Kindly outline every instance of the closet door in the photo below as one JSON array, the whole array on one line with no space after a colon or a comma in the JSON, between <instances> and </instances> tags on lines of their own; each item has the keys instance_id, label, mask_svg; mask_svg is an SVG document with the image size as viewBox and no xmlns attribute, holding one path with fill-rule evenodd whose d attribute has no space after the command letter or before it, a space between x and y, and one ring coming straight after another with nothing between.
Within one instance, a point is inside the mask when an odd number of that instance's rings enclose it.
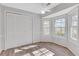
<instances>
[{"instance_id":1,"label":"closet door","mask_svg":"<svg viewBox=\"0 0 79 59\"><path fill-rule=\"evenodd\" d=\"M32 43L32 21L31 17L20 14L14 13L7 13L6 22L6 34L5 47L6 49L15 47L23 45Z\"/></svg>"}]
</instances>

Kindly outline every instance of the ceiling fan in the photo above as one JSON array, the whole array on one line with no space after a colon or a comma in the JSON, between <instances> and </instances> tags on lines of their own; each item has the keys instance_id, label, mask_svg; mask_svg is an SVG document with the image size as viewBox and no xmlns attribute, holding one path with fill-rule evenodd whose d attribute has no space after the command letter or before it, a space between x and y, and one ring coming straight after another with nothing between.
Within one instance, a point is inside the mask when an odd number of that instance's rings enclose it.
<instances>
[{"instance_id":1,"label":"ceiling fan","mask_svg":"<svg viewBox=\"0 0 79 59\"><path fill-rule=\"evenodd\" d=\"M60 4L61 3L43 3L42 7L44 8L42 9L41 13L44 14L47 12L47 13L50 12L51 12L51 8L53 8Z\"/></svg>"},{"instance_id":2,"label":"ceiling fan","mask_svg":"<svg viewBox=\"0 0 79 59\"><path fill-rule=\"evenodd\" d=\"M48 7L52 4L50 3L44 3L43 6L43 10L40 12L43 14L47 13L45 12L50 12L50 10L46 8Z\"/></svg>"},{"instance_id":3,"label":"ceiling fan","mask_svg":"<svg viewBox=\"0 0 79 59\"><path fill-rule=\"evenodd\" d=\"M52 4L50 3L45 4L48 6Z\"/></svg>"}]
</instances>

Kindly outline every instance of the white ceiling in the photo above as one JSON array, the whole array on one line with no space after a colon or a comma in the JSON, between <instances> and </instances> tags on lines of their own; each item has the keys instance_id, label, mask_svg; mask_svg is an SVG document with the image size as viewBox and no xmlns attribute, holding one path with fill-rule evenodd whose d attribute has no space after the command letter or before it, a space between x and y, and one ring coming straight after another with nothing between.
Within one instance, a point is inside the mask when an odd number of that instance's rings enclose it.
<instances>
[{"instance_id":1,"label":"white ceiling","mask_svg":"<svg viewBox=\"0 0 79 59\"><path fill-rule=\"evenodd\" d=\"M79 4L77 4L73 6L60 11L49 15L42 18L51 18L61 15L65 14L69 12L73 9L77 7L78 5L79 7Z\"/></svg>"},{"instance_id":2,"label":"white ceiling","mask_svg":"<svg viewBox=\"0 0 79 59\"><path fill-rule=\"evenodd\" d=\"M61 3L51 3L51 5L47 6L45 5L48 3L2 3L2 5L3 5L15 8L22 9L22 10L29 11L34 13L41 14L41 11L45 10L50 9L58 5L59 4Z\"/></svg>"}]
</instances>

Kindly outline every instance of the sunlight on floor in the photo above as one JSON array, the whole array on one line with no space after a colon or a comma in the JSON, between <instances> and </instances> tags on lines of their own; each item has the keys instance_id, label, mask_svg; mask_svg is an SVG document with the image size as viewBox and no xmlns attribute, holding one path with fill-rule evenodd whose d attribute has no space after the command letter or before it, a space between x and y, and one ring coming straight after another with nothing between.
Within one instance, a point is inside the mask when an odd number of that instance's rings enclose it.
<instances>
[{"instance_id":1,"label":"sunlight on floor","mask_svg":"<svg viewBox=\"0 0 79 59\"><path fill-rule=\"evenodd\" d=\"M34 51L32 52L35 56L39 56L43 53L39 50Z\"/></svg>"},{"instance_id":2,"label":"sunlight on floor","mask_svg":"<svg viewBox=\"0 0 79 59\"><path fill-rule=\"evenodd\" d=\"M17 49L15 49L14 52L15 53L21 52L23 50Z\"/></svg>"},{"instance_id":3,"label":"sunlight on floor","mask_svg":"<svg viewBox=\"0 0 79 59\"><path fill-rule=\"evenodd\" d=\"M31 54L29 53L25 54L22 56L31 56Z\"/></svg>"},{"instance_id":4,"label":"sunlight on floor","mask_svg":"<svg viewBox=\"0 0 79 59\"><path fill-rule=\"evenodd\" d=\"M45 48L40 48L42 49L38 49L43 53L45 53L49 51L49 50Z\"/></svg>"},{"instance_id":5,"label":"sunlight on floor","mask_svg":"<svg viewBox=\"0 0 79 59\"><path fill-rule=\"evenodd\" d=\"M33 48L38 46L36 45L33 45L29 46L21 48L22 49L28 49Z\"/></svg>"},{"instance_id":6,"label":"sunlight on floor","mask_svg":"<svg viewBox=\"0 0 79 59\"><path fill-rule=\"evenodd\" d=\"M45 48L42 48L38 50L31 52L36 56L54 56L56 54L52 52Z\"/></svg>"}]
</instances>

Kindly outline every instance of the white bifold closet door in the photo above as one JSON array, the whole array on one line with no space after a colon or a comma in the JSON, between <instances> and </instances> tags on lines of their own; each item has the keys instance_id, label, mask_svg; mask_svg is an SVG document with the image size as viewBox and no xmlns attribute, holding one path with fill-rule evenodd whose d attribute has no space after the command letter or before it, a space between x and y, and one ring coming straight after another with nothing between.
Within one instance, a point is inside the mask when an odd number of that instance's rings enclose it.
<instances>
[{"instance_id":1,"label":"white bifold closet door","mask_svg":"<svg viewBox=\"0 0 79 59\"><path fill-rule=\"evenodd\" d=\"M6 18L6 34L5 45L5 49L11 48L23 45L32 43L32 18L27 15L27 16L21 14L13 13L7 13Z\"/></svg>"}]
</instances>

